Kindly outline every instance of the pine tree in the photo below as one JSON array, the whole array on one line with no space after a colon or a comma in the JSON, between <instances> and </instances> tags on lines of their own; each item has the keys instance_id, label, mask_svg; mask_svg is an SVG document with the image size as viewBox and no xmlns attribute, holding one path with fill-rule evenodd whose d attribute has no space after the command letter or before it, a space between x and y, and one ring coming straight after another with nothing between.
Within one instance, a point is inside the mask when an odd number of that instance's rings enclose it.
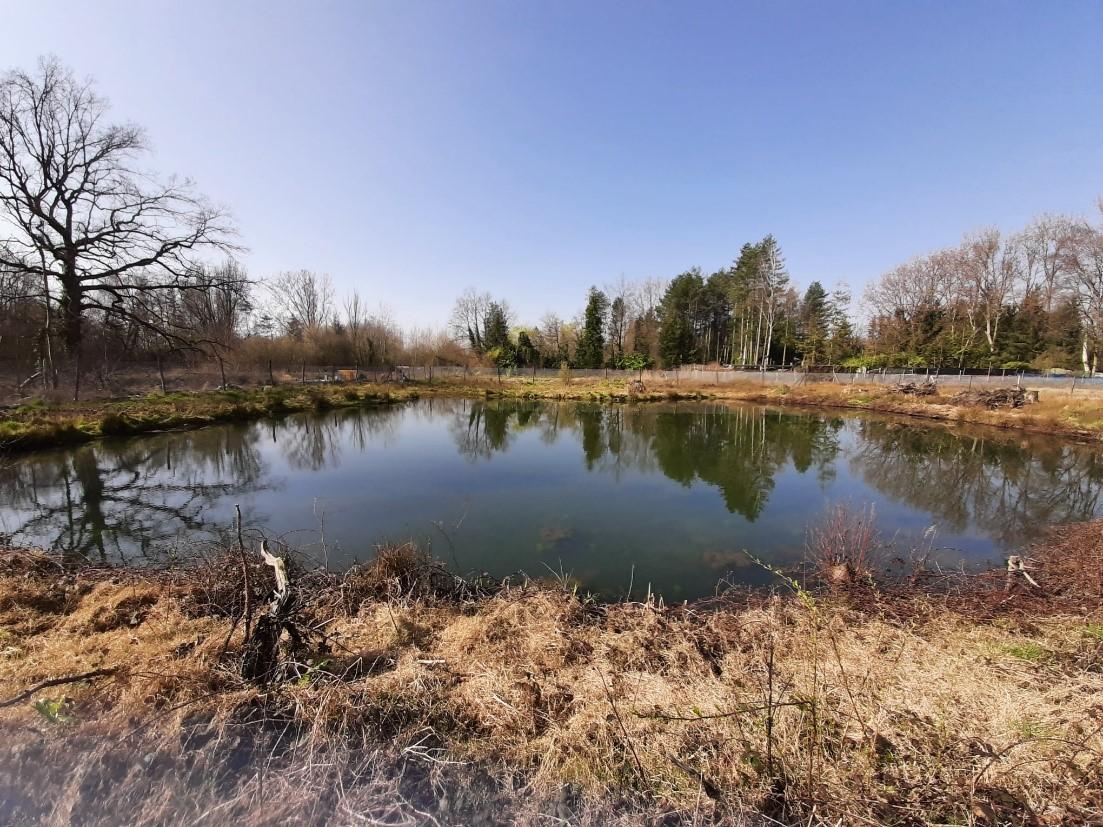
<instances>
[{"instance_id":1,"label":"pine tree","mask_svg":"<svg viewBox=\"0 0 1103 827\"><path fill-rule=\"evenodd\" d=\"M583 329L576 352L576 360L579 368L598 368L603 365L605 344L604 332L606 324L605 318L609 307L608 297L594 286L590 288L584 316Z\"/></svg>"},{"instance_id":2,"label":"pine tree","mask_svg":"<svg viewBox=\"0 0 1103 827\"><path fill-rule=\"evenodd\" d=\"M813 281L806 290L800 309L800 344L806 363L810 362L813 364L824 355L823 350L829 333L830 311L827 293L819 281Z\"/></svg>"},{"instance_id":3,"label":"pine tree","mask_svg":"<svg viewBox=\"0 0 1103 827\"><path fill-rule=\"evenodd\" d=\"M667 288L659 308L660 325L659 340L660 359L665 367L676 367L682 364L699 361L699 354L695 346L695 328L698 321L699 303L704 286L704 282L699 270L695 269L675 277Z\"/></svg>"}]
</instances>

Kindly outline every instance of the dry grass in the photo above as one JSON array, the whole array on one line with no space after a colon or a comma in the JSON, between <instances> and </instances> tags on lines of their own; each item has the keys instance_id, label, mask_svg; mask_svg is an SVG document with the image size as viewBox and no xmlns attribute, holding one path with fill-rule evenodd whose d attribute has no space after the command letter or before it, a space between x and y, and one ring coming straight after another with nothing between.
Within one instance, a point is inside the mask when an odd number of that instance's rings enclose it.
<instances>
[{"instance_id":1,"label":"dry grass","mask_svg":"<svg viewBox=\"0 0 1103 827\"><path fill-rule=\"evenodd\" d=\"M308 648L287 651L288 669L280 682L258 688L239 679L240 633L226 639L239 605L232 556L186 572L64 572L46 556L11 552L0 560L0 702L48 678L115 667L115 675L46 689L0 711L0 822L16 824L706 823L721 824L1071 824L1103 819L1103 626L1099 556L1103 524L1067 528L1031 555L1041 589L1004 589L1003 575L964 581L937 594L862 588L671 607L653 603L598 604L556 585L506 583L477 597L433 578L433 564L410 546L388 551L375 565L338 577L299 573L302 628L315 630Z\"/></svg>"}]
</instances>

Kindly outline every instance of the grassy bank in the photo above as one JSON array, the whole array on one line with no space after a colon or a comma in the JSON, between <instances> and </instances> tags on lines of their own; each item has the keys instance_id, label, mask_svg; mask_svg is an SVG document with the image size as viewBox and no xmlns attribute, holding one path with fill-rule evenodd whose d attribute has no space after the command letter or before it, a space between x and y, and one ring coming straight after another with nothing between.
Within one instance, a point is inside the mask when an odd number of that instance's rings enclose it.
<instances>
[{"instance_id":1,"label":"grassy bank","mask_svg":"<svg viewBox=\"0 0 1103 827\"><path fill-rule=\"evenodd\" d=\"M823 408L842 408L890 413L948 422L961 422L1058 435L1089 441L1103 440L1103 399L1092 396L1069 397L1065 392L1042 390L1040 402L1017 410L990 410L977 406L953 404L951 390L927 397L904 397L880 385L825 383L767 386L751 382L722 385L665 382L632 391L623 382L598 379L559 380L514 378L501 380L444 381L391 384L287 385L269 388L160 394L108 401L96 400L80 403L34 402L0 411L0 450L17 451L81 442L102 437L145 433L304 411L392 403L428 395L617 402L708 399Z\"/></svg>"},{"instance_id":2,"label":"grassy bank","mask_svg":"<svg viewBox=\"0 0 1103 827\"><path fill-rule=\"evenodd\" d=\"M164 430L201 427L214 424L276 416L299 411L322 410L399 402L418 397L418 389L411 386L357 384L353 385L291 385L269 388L152 394L133 398L52 404L37 401L0 411L0 448L16 451L83 442L105 436L123 436Z\"/></svg>"},{"instance_id":3,"label":"grassy bank","mask_svg":"<svg viewBox=\"0 0 1103 827\"><path fill-rule=\"evenodd\" d=\"M413 824L1082 824L1103 818L1103 522L1061 530L1032 554L1037 587L1016 581L1008 592L1004 574L875 585L860 578L818 591L731 597L707 605L667 607L658 602L595 604L562 584L461 584L406 547L342 576L293 572L302 645L285 641L282 668L263 686L241 679L243 571L250 573L252 607L262 607L272 570L232 551L186 570L151 572L104 570L65 571L47 555L7 552L0 568L0 823ZM50 679L80 674L88 679L49 686Z\"/></svg>"}]
</instances>

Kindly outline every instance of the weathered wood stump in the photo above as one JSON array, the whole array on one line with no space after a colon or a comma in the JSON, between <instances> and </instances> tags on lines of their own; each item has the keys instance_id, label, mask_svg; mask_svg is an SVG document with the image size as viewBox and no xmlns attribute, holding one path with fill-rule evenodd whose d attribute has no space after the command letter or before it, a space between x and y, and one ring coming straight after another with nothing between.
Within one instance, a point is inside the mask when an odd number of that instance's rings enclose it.
<instances>
[{"instance_id":1,"label":"weathered wood stump","mask_svg":"<svg viewBox=\"0 0 1103 827\"><path fill-rule=\"evenodd\" d=\"M265 562L273 568L276 586L267 612L259 618L255 628L246 643L241 669L243 677L253 682L262 683L270 681L276 674L279 663L279 646L282 632L286 629L296 643L301 642L301 637L292 619L294 608L294 597L285 560L268 552L267 541L262 541L261 554Z\"/></svg>"}]
</instances>

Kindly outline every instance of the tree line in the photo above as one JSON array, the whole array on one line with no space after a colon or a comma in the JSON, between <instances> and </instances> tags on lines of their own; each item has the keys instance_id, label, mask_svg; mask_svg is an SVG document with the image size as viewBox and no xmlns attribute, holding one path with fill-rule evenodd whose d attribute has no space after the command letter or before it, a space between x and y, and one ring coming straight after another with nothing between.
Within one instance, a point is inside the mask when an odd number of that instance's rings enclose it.
<instances>
[{"instance_id":1,"label":"tree line","mask_svg":"<svg viewBox=\"0 0 1103 827\"><path fill-rule=\"evenodd\" d=\"M67 381L78 395L82 376L154 359L192 367L201 361L382 367L480 362L505 367L644 368L707 364L763 369L779 366L908 366L1096 369L1103 338L1103 224L1076 217L1043 216L1011 236L992 229L968 235L959 245L905 262L868 286L863 297L864 336L858 333L846 287L829 290L815 280L800 292L792 283L779 242L772 236L744 244L729 266L707 274L697 267L673 276L590 287L573 319L550 312L533 322L517 319L506 300L472 288L458 298L446 329L404 329L356 291L339 299L329 276L308 270L285 271L263 280L252 279L235 257L241 249L232 216L206 199L186 180L159 178L144 167L148 146L140 127L110 123L107 100L56 60L43 60L35 71L13 70L0 78L0 368L21 387L55 388Z\"/></svg>"},{"instance_id":2,"label":"tree line","mask_svg":"<svg viewBox=\"0 0 1103 827\"><path fill-rule=\"evenodd\" d=\"M1046 215L1035 219L1021 231L1008 236L993 228L967 235L959 245L920 256L893 269L868 287L865 296L870 314L866 351L868 364L914 364L940 366L1096 370L1103 339L1103 221L1097 226L1085 218ZM1098 206L1103 219L1103 199Z\"/></svg>"},{"instance_id":3,"label":"tree line","mask_svg":"<svg viewBox=\"0 0 1103 827\"><path fill-rule=\"evenodd\" d=\"M719 364L761 368L780 365L838 363L858 355L862 348L849 316L850 294L844 286L830 293L814 280L801 295L792 285L780 247L772 236L744 245L732 265L707 275L694 267L668 280L653 278L634 283L623 279L607 289L590 288L581 314L569 322L550 312L534 325L516 324L507 302L470 288L457 300L451 319L452 334L479 357L502 366L523 366L638 369L657 366L675 367L687 364Z\"/></svg>"}]
</instances>

